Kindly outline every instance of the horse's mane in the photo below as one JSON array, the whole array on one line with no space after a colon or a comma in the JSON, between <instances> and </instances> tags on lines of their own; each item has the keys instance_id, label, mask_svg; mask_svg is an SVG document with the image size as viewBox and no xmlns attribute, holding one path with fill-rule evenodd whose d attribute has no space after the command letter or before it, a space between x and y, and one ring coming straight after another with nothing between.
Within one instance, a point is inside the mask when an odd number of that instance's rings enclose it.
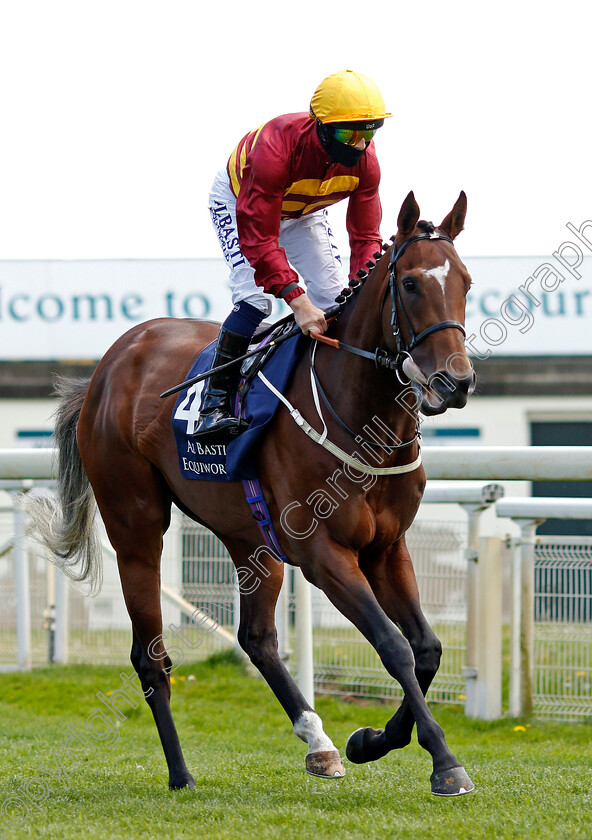
<instances>
[{"instance_id":1,"label":"horse's mane","mask_svg":"<svg viewBox=\"0 0 592 840\"><path fill-rule=\"evenodd\" d=\"M431 221L419 220L417 223L417 227L427 234L431 234L435 232L435 226Z\"/></svg>"}]
</instances>

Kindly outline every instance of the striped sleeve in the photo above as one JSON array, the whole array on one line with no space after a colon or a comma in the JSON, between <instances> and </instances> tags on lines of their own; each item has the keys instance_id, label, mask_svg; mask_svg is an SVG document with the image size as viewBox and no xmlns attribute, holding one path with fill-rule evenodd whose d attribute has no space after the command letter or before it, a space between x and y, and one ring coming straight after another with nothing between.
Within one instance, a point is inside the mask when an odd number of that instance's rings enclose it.
<instances>
[{"instance_id":1,"label":"striped sleeve","mask_svg":"<svg viewBox=\"0 0 592 840\"><path fill-rule=\"evenodd\" d=\"M350 277L354 277L359 269L365 268L367 262L374 259L374 252L381 251L382 239L380 232L380 225L382 217L382 209L378 191L380 180L380 168L372 142L364 157L364 163L360 170L360 181L358 189L349 198L346 222L350 245Z\"/></svg>"},{"instance_id":2,"label":"striped sleeve","mask_svg":"<svg viewBox=\"0 0 592 840\"><path fill-rule=\"evenodd\" d=\"M262 126L243 137L230 156L227 167L231 188L236 198L238 198L243 179L243 173L247 161L247 157L254 147L256 143L263 126Z\"/></svg>"},{"instance_id":3,"label":"striped sleeve","mask_svg":"<svg viewBox=\"0 0 592 840\"><path fill-rule=\"evenodd\" d=\"M289 265L284 249L279 246L280 223L282 216L282 205L285 186L290 181L290 147L283 143L282 134L267 125L247 136L242 147L240 142L236 151L237 193L237 221L241 250L255 271L255 283L267 292L277 297L281 295L287 285L298 282L298 275ZM269 142L268 133L273 133L273 142ZM239 166L244 154L244 166Z\"/></svg>"}]
</instances>

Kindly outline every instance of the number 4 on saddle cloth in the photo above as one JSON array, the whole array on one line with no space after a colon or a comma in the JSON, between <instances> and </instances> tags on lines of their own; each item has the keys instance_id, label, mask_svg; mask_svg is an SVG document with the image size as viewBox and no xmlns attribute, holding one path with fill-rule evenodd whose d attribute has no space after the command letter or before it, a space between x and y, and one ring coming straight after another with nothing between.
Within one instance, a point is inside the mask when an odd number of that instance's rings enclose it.
<instances>
[{"instance_id":1,"label":"number 4 on saddle cloth","mask_svg":"<svg viewBox=\"0 0 592 840\"><path fill-rule=\"evenodd\" d=\"M274 347L269 346L272 340L276 340L294 326L290 323L274 331L256 345L261 348L261 352L251 357L243 363L234 412L249 424L246 430L222 443L206 444L191 438L197 423L205 379L180 392L174 408L172 420L181 473L184 478L220 481L242 481L247 501L265 542L280 561L289 562L276 536L257 476L255 463L256 447L278 408L279 400L255 374L264 368L266 377L282 394L297 360L306 347L301 331ZM185 378L190 379L211 369L215 346L214 341L201 352Z\"/></svg>"},{"instance_id":2,"label":"number 4 on saddle cloth","mask_svg":"<svg viewBox=\"0 0 592 840\"><path fill-rule=\"evenodd\" d=\"M175 405L172 420L181 473L184 478L217 481L257 480L255 467L256 447L279 405L279 400L257 376L258 371L264 369L266 377L282 394L294 367L306 347L301 331L274 347L267 346L273 340L277 340L280 335L277 330L255 344L262 351L243 362L235 409L236 414L249 424L247 429L237 436L229 437L227 442L206 444L190 437L196 428L205 379L180 392ZM215 341L205 348L196 359L186 377L190 379L211 369L215 346ZM293 322L280 327L281 332L294 328Z\"/></svg>"}]
</instances>

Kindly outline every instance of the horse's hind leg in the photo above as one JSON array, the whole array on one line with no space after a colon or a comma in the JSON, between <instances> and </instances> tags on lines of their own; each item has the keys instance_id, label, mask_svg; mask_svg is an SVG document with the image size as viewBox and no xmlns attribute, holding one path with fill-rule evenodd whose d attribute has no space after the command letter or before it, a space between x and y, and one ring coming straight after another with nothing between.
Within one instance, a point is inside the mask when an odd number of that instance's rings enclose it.
<instances>
[{"instance_id":1,"label":"horse's hind leg","mask_svg":"<svg viewBox=\"0 0 592 840\"><path fill-rule=\"evenodd\" d=\"M160 571L146 564L128 550L118 551L118 561L123 591L133 627L133 640L130 660L139 676L144 695L154 717L169 770L169 788L176 789L195 786L195 781L187 769L170 707L170 684L169 673L172 663L165 649L162 637L162 621L160 605Z\"/></svg>"},{"instance_id":2,"label":"horse's hind leg","mask_svg":"<svg viewBox=\"0 0 592 840\"><path fill-rule=\"evenodd\" d=\"M258 550L256 554L250 555L244 544L234 545L228 542L229 549L243 582L241 588L240 608L239 643L267 682L292 722L295 734L308 745L306 768L310 774L324 778L341 778L346 774L339 752L324 731L320 716L313 710L302 694L279 656L275 620L275 607L283 579L283 564L265 551Z\"/></svg>"},{"instance_id":3,"label":"horse's hind leg","mask_svg":"<svg viewBox=\"0 0 592 840\"><path fill-rule=\"evenodd\" d=\"M139 676L146 700L153 714L169 770L169 787L173 789L196 786L186 766L170 707L170 685L169 674L171 663L163 644L160 596L160 561L164 534L170 521L170 501L160 479L147 462L122 452L111 460L114 469L107 476L99 475L90 477L109 538L116 552L123 593L133 628L132 663Z\"/></svg>"},{"instance_id":4,"label":"horse's hind leg","mask_svg":"<svg viewBox=\"0 0 592 840\"><path fill-rule=\"evenodd\" d=\"M381 607L388 616L401 630L409 642L414 655L416 677L424 696L439 668L442 646L428 623L420 607L419 595L414 571L409 553L402 538L389 552L372 559L362 567ZM376 730L370 727L359 729L349 737L347 747L347 756L352 762L361 763L378 759L392 750L404 747L409 744L415 721L406 696L399 708L383 730Z\"/></svg>"}]
</instances>

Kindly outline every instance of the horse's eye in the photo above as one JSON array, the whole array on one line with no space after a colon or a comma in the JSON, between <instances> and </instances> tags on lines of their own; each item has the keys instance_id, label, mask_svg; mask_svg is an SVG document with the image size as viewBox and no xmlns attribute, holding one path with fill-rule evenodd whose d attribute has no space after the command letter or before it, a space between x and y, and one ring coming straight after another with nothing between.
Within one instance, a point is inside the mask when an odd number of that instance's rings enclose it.
<instances>
[{"instance_id":1,"label":"horse's eye","mask_svg":"<svg viewBox=\"0 0 592 840\"><path fill-rule=\"evenodd\" d=\"M416 286L414 278L404 278L402 281L402 285L406 292L411 292L411 293L416 291Z\"/></svg>"}]
</instances>

